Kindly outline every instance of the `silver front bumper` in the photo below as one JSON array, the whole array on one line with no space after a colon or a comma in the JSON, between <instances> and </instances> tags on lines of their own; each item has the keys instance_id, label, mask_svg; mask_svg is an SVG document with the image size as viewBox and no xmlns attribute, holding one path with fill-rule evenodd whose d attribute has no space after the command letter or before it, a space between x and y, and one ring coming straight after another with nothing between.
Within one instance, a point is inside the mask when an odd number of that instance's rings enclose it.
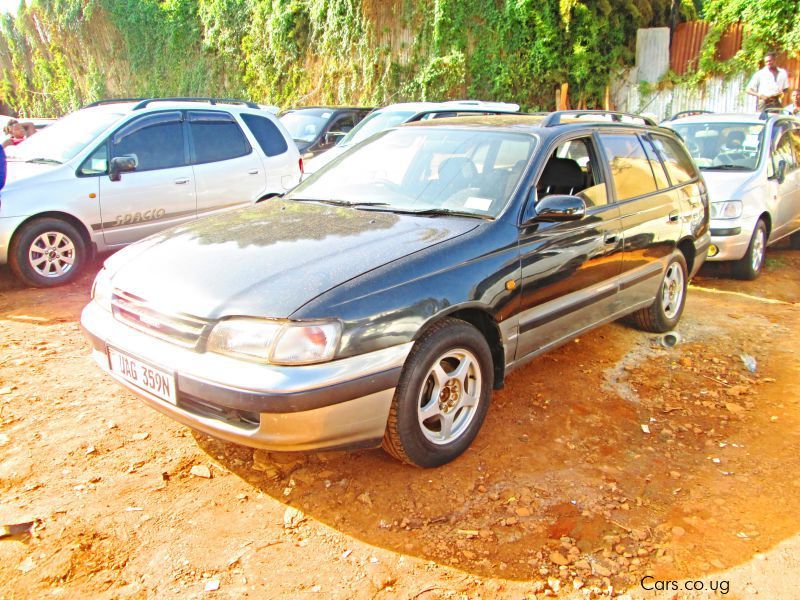
<instances>
[{"instance_id":1,"label":"silver front bumper","mask_svg":"<svg viewBox=\"0 0 800 600\"><path fill-rule=\"evenodd\" d=\"M82 312L81 324L93 347L93 357L100 367L124 386L134 392L150 406L191 428L231 442L272 450L298 451L369 446L377 446L383 436L396 384L412 342L366 354L317 365L285 367L252 363L217 354L196 352L159 339L120 323L106 310L92 301ZM108 345L176 375L177 404L162 400L120 378L110 371L107 350Z\"/></svg>"},{"instance_id":2,"label":"silver front bumper","mask_svg":"<svg viewBox=\"0 0 800 600\"><path fill-rule=\"evenodd\" d=\"M710 261L733 261L742 259L747 252L756 223L755 219L742 218L734 220L711 220L711 242L719 251L706 259ZM738 233L731 235L716 235L714 232L739 229Z\"/></svg>"}]
</instances>

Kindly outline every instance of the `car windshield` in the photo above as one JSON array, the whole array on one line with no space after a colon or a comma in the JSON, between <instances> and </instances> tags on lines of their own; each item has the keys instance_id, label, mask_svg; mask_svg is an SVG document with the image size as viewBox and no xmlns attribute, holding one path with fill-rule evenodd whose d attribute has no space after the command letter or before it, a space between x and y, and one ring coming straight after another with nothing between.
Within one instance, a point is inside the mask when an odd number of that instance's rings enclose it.
<instances>
[{"instance_id":1,"label":"car windshield","mask_svg":"<svg viewBox=\"0 0 800 600\"><path fill-rule=\"evenodd\" d=\"M364 209L431 214L453 214L489 218L496 217L507 203L521 177L537 143L536 137L520 133L491 131L472 128L428 127L414 127L389 130L341 155L292 191L286 199L353 205Z\"/></svg>"},{"instance_id":2,"label":"car windshield","mask_svg":"<svg viewBox=\"0 0 800 600\"><path fill-rule=\"evenodd\" d=\"M759 162L761 143L764 133L764 124L726 122L695 122L672 125L672 128L680 135L698 167L702 170L728 170L751 171L755 170Z\"/></svg>"},{"instance_id":3,"label":"car windshield","mask_svg":"<svg viewBox=\"0 0 800 600\"><path fill-rule=\"evenodd\" d=\"M16 146L7 148L7 153L10 160L58 163L63 163L69 161L121 117L123 113L92 109L75 111L67 115L45 128Z\"/></svg>"},{"instance_id":4,"label":"car windshield","mask_svg":"<svg viewBox=\"0 0 800 600\"><path fill-rule=\"evenodd\" d=\"M359 122L339 143L340 146L347 146L354 145L365 140L374 134L379 132L404 123L405 123L418 112L411 110L381 110L372 113Z\"/></svg>"},{"instance_id":5,"label":"car windshield","mask_svg":"<svg viewBox=\"0 0 800 600\"><path fill-rule=\"evenodd\" d=\"M280 119L294 140L305 142L310 142L314 140L324 128L332 113L331 111L292 111L281 116Z\"/></svg>"}]
</instances>

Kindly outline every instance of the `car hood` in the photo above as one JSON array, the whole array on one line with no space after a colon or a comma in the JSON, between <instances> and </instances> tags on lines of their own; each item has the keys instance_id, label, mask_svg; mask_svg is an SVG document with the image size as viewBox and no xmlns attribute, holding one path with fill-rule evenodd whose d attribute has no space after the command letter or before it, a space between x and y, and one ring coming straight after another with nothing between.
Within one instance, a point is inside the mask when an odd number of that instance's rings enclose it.
<instances>
[{"instance_id":1,"label":"car hood","mask_svg":"<svg viewBox=\"0 0 800 600\"><path fill-rule=\"evenodd\" d=\"M453 217L429 217L360 210L312 203L275 200L193 222L150 237L121 251L106 262L114 287L144 299L159 310L184 313L208 319L239 315L285 318L322 293L366 272L415 252L473 230L479 223L472 219Z\"/></svg>"},{"instance_id":2,"label":"car hood","mask_svg":"<svg viewBox=\"0 0 800 600\"><path fill-rule=\"evenodd\" d=\"M16 161L12 159L7 162L7 169L5 190L15 187L18 182L23 182L32 178L50 174L63 165L57 165Z\"/></svg>"},{"instance_id":3,"label":"car hood","mask_svg":"<svg viewBox=\"0 0 800 600\"><path fill-rule=\"evenodd\" d=\"M724 171L715 171L705 170L701 173L707 185L710 201L716 202L734 199L741 199L742 194L754 184L758 177L758 172Z\"/></svg>"}]
</instances>

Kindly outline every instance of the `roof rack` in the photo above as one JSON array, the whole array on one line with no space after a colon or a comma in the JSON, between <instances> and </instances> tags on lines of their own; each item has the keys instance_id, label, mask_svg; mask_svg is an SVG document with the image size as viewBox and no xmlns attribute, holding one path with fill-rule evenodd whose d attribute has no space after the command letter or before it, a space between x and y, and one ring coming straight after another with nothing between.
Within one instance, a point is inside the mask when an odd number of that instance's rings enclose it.
<instances>
[{"instance_id":1,"label":"roof rack","mask_svg":"<svg viewBox=\"0 0 800 600\"><path fill-rule=\"evenodd\" d=\"M648 117L627 113L599 110L562 110L549 113L542 123L541 127L549 127L559 125L563 117L568 117L579 118L585 116L605 117L612 122L621 123L625 123L624 119L630 119L638 121L645 125L656 126L657 124L653 120Z\"/></svg>"},{"instance_id":2,"label":"roof rack","mask_svg":"<svg viewBox=\"0 0 800 600\"><path fill-rule=\"evenodd\" d=\"M208 103L212 105L219 104L241 104L254 109L260 109L259 105L254 102L237 99L229 98L197 97L160 97L158 98L140 99L141 101L133 107L133 110L139 110L145 108L150 104L156 102L189 102Z\"/></svg>"},{"instance_id":3,"label":"roof rack","mask_svg":"<svg viewBox=\"0 0 800 600\"><path fill-rule=\"evenodd\" d=\"M81 108L87 108L110 104L122 103L135 102L139 102L146 99L142 97L134 97L130 98L118 98L104 99L93 102L86 105Z\"/></svg>"},{"instance_id":4,"label":"roof rack","mask_svg":"<svg viewBox=\"0 0 800 600\"><path fill-rule=\"evenodd\" d=\"M713 111L701 109L693 109L681 111L663 120L663 122L668 122L676 120L683 117L694 116L702 114L713 114Z\"/></svg>"},{"instance_id":5,"label":"roof rack","mask_svg":"<svg viewBox=\"0 0 800 600\"><path fill-rule=\"evenodd\" d=\"M443 102L440 104L456 107L460 107L464 108L469 107L490 110L519 111L519 105L514 103L497 102L476 100L452 100Z\"/></svg>"}]
</instances>

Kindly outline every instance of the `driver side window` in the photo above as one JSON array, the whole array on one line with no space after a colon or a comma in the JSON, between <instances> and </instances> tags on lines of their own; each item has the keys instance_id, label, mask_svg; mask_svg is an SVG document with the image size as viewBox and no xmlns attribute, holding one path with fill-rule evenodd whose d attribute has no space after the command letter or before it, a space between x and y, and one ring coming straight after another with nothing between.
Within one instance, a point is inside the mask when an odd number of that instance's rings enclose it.
<instances>
[{"instance_id":1,"label":"driver side window","mask_svg":"<svg viewBox=\"0 0 800 600\"><path fill-rule=\"evenodd\" d=\"M175 111L147 115L130 122L115 133L111 140L111 158L133 154L137 160L137 171L143 171L172 168L186 165L182 117L180 112Z\"/></svg>"},{"instance_id":2,"label":"driver side window","mask_svg":"<svg viewBox=\"0 0 800 600\"><path fill-rule=\"evenodd\" d=\"M772 162L773 172L777 172L779 162L782 160L786 162L785 172L787 173L797 168L797 163L793 151L790 132L785 132L779 140L773 153Z\"/></svg>"},{"instance_id":3,"label":"driver side window","mask_svg":"<svg viewBox=\"0 0 800 600\"><path fill-rule=\"evenodd\" d=\"M607 205L608 201L606 186L602 179L600 170L595 160L591 138L587 136L566 141L558 146L548 160L537 185L537 198L542 198L549 195L560 194L575 195L583 199L588 207Z\"/></svg>"}]
</instances>

